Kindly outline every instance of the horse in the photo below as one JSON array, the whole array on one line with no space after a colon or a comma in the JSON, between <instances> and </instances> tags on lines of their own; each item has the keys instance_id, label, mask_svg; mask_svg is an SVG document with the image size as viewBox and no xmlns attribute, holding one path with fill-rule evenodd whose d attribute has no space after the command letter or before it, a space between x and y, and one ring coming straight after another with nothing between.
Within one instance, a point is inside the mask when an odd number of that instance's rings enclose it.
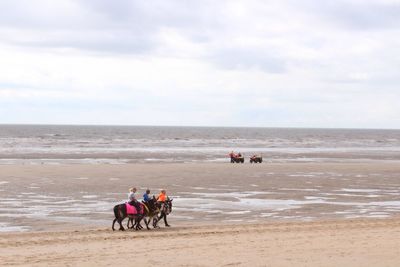
<instances>
[{"instance_id":1,"label":"horse","mask_svg":"<svg viewBox=\"0 0 400 267\"><path fill-rule=\"evenodd\" d=\"M145 210L145 208L143 204L141 202L141 205L142 213L138 214L128 214L127 211L126 205L130 205L126 203L122 204L119 204L113 207L115 218L113 221L112 225L112 229L113 231L115 230L114 227L115 222L119 221L118 222L120 226L119 230L124 231L125 229L122 224L122 221L127 217L131 218L129 219L134 219L140 223L140 222L143 218L143 210ZM137 228L136 226L136 230L139 230L138 226Z\"/></svg>"},{"instance_id":2,"label":"horse","mask_svg":"<svg viewBox=\"0 0 400 267\"><path fill-rule=\"evenodd\" d=\"M158 220L159 222L162 218L164 219L164 223L166 227L170 227L170 226L167 221L167 215L169 215L172 211L172 203L173 199L167 198L167 200L161 205L160 216L156 218L153 219L153 227L156 228L160 228L157 226Z\"/></svg>"},{"instance_id":3,"label":"horse","mask_svg":"<svg viewBox=\"0 0 400 267\"><path fill-rule=\"evenodd\" d=\"M150 221L154 218L153 217L157 216L160 210L161 205L156 200L155 196L153 196L153 198L146 202L141 202L144 206L144 210L143 219L146 225L147 230L150 230L149 225ZM143 227L140 223L141 219L140 221L136 220L134 224L133 222L133 218L129 218L127 225L127 227L131 229L133 228L141 230ZM150 218L148 219L150 220L146 220L146 217ZM132 224L132 226L129 225Z\"/></svg>"}]
</instances>

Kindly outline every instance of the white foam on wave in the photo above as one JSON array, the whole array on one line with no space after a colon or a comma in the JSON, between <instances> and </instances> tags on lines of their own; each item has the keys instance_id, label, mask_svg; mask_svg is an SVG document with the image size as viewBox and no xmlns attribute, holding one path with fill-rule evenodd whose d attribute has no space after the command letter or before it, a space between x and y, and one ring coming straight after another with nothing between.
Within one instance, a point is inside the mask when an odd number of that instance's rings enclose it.
<instances>
[{"instance_id":1,"label":"white foam on wave","mask_svg":"<svg viewBox=\"0 0 400 267\"><path fill-rule=\"evenodd\" d=\"M366 189L350 188L343 188L339 190L334 190L337 191L346 192L363 193L370 193L379 192L382 190L378 189Z\"/></svg>"},{"instance_id":2,"label":"white foam on wave","mask_svg":"<svg viewBox=\"0 0 400 267\"><path fill-rule=\"evenodd\" d=\"M196 219L192 216L182 215L174 215L175 220L176 219L187 220L193 220Z\"/></svg>"},{"instance_id":3,"label":"white foam on wave","mask_svg":"<svg viewBox=\"0 0 400 267\"><path fill-rule=\"evenodd\" d=\"M361 215L351 214L353 215L349 215L345 216L346 219L350 219L365 218L387 218L391 216L389 215Z\"/></svg>"},{"instance_id":4,"label":"white foam on wave","mask_svg":"<svg viewBox=\"0 0 400 267\"><path fill-rule=\"evenodd\" d=\"M371 202L368 204L373 205L380 206L395 207L400 209L400 201L382 201L378 202Z\"/></svg>"},{"instance_id":5,"label":"white foam on wave","mask_svg":"<svg viewBox=\"0 0 400 267\"><path fill-rule=\"evenodd\" d=\"M280 188L277 190L290 191L308 191L312 192L316 191L320 191L319 189L309 188L302 189L300 188Z\"/></svg>"},{"instance_id":6,"label":"white foam on wave","mask_svg":"<svg viewBox=\"0 0 400 267\"><path fill-rule=\"evenodd\" d=\"M331 200L336 198L323 197L313 196L305 196L304 199L309 200L323 200L321 201L326 200Z\"/></svg>"},{"instance_id":7,"label":"white foam on wave","mask_svg":"<svg viewBox=\"0 0 400 267\"><path fill-rule=\"evenodd\" d=\"M202 187L190 187L193 189L198 190L202 190L206 188Z\"/></svg>"},{"instance_id":8,"label":"white foam on wave","mask_svg":"<svg viewBox=\"0 0 400 267\"><path fill-rule=\"evenodd\" d=\"M291 177L315 177L315 175L311 174L291 174L287 176Z\"/></svg>"},{"instance_id":9,"label":"white foam on wave","mask_svg":"<svg viewBox=\"0 0 400 267\"><path fill-rule=\"evenodd\" d=\"M96 195L85 195L83 196L82 197L82 198L89 199L98 198L98 196Z\"/></svg>"},{"instance_id":10,"label":"white foam on wave","mask_svg":"<svg viewBox=\"0 0 400 267\"><path fill-rule=\"evenodd\" d=\"M243 198L252 196L259 195L271 194L271 192L257 191L245 191L243 192L223 192L219 193L215 192L216 193L204 192L197 192L193 193L187 192L182 192L180 193L184 193L197 196L202 196L205 198Z\"/></svg>"},{"instance_id":11,"label":"white foam on wave","mask_svg":"<svg viewBox=\"0 0 400 267\"><path fill-rule=\"evenodd\" d=\"M270 217L275 215L279 213L274 212L266 213L264 212L260 214L259 217ZM257 216L256 214L255 216Z\"/></svg>"},{"instance_id":12,"label":"white foam on wave","mask_svg":"<svg viewBox=\"0 0 400 267\"><path fill-rule=\"evenodd\" d=\"M223 214L234 215L241 215L246 214L252 212L249 210L244 210L242 211L237 211L223 212Z\"/></svg>"}]
</instances>

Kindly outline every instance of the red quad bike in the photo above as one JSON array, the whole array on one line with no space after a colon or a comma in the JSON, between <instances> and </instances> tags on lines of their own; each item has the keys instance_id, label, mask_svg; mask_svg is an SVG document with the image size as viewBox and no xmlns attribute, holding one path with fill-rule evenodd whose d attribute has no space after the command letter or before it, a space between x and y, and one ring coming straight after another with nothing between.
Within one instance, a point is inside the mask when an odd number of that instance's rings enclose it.
<instances>
[{"instance_id":1,"label":"red quad bike","mask_svg":"<svg viewBox=\"0 0 400 267\"><path fill-rule=\"evenodd\" d=\"M262 160L262 156L254 155L251 157L250 158L250 163L262 163L263 159Z\"/></svg>"},{"instance_id":2,"label":"red quad bike","mask_svg":"<svg viewBox=\"0 0 400 267\"><path fill-rule=\"evenodd\" d=\"M232 153L230 154L231 162L232 163L244 163L244 158L240 153L238 154Z\"/></svg>"}]
</instances>

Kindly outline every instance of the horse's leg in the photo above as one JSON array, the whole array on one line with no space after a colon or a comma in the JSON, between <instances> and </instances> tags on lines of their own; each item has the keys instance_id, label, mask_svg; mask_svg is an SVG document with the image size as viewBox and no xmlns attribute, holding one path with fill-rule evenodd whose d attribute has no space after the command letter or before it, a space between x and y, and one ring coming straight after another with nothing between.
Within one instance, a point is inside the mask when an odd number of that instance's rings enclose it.
<instances>
[{"instance_id":1,"label":"horse's leg","mask_svg":"<svg viewBox=\"0 0 400 267\"><path fill-rule=\"evenodd\" d=\"M122 222L125 218L126 217L123 218L118 220L119 226L120 224L120 229L118 230L125 231L125 229L122 224Z\"/></svg>"},{"instance_id":2,"label":"horse's leg","mask_svg":"<svg viewBox=\"0 0 400 267\"><path fill-rule=\"evenodd\" d=\"M152 217L149 217L149 218L147 221L145 217L144 220L147 230L150 230L149 226L150 220L151 222Z\"/></svg>"},{"instance_id":3,"label":"horse's leg","mask_svg":"<svg viewBox=\"0 0 400 267\"><path fill-rule=\"evenodd\" d=\"M127 228L130 229L130 225L131 219L132 218L128 217Z\"/></svg>"},{"instance_id":4,"label":"horse's leg","mask_svg":"<svg viewBox=\"0 0 400 267\"><path fill-rule=\"evenodd\" d=\"M130 219L132 226L131 225L130 229L134 229L136 226L136 222L135 218L131 217Z\"/></svg>"},{"instance_id":5,"label":"horse's leg","mask_svg":"<svg viewBox=\"0 0 400 267\"><path fill-rule=\"evenodd\" d=\"M159 228L157 225L158 221L158 217L157 215L154 219L153 217L153 228Z\"/></svg>"},{"instance_id":6,"label":"horse's leg","mask_svg":"<svg viewBox=\"0 0 400 267\"><path fill-rule=\"evenodd\" d=\"M133 226L132 224L132 229L135 229L136 231L137 227L137 219L135 215L133 218L132 216L132 222Z\"/></svg>"},{"instance_id":7,"label":"horse's leg","mask_svg":"<svg viewBox=\"0 0 400 267\"><path fill-rule=\"evenodd\" d=\"M143 227L140 222L141 222L142 219L144 219L144 217L141 217L143 218L139 220L141 221L138 222L139 229L142 230L143 228Z\"/></svg>"},{"instance_id":8,"label":"horse's leg","mask_svg":"<svg viewBox=\"0 0 400 267\"><path fill-rule=\"evenodd\" d=\"M166 213L162 212L161 213L159 217L157 217L156 223L156 227L159 228L159 226L157 225L160 220L164 218L165 214Z\"/></svg>"},{"instance_id":9,"label":"horse's leg","mask_svg":"<svg viewBox=\"0 0 400 267\"><path fill-rule=\"evenodd\" d=\"M122 224L122 222L127 216L126 208L124 204L122 204L114 207L115 218L116 218L120 226L119 230L123 231L125 230Z\"/></svg>"},{"instance_id":10,"label":"horse's leg","mask_svg":"<svg viewBox=\"0 0 400 267\"><path fill-rule=\"evenodd\" d=\"M115 231L114 225L117 220L117 219L116 217L113 221L112 226L112 230Z\"/></svg>"},{"instance_id":11,"label":"horse's leg","mask_svg":"<svg viewBox=\"0 0 400 267\"><path fill-rule=\"evenodd\" d=\"M143 217L142 216L138 216L140 217L137 217L135 221L136 221L135 225L136 223L136 228L134 229L138 230L142 230L140 229L144 227L141 227L140 222L141 221Z\"/></svg>"},{"instance_id":12,"label":"horse's leg","mask_svg":"<svg viewBox=\"0 0 400 267\"><path fill-rule=\"evenodd\" d=\"M170 226L167 221L167 216L168 215L164 214L164 223L166 227L170 227Z\"/></svg>"},{"instance_id":13,"label":"horse's leg","mask_svg":"<svg viewBox=\"0 0 400 267\"><path fill-rule=\"evenodd\" d=\"M140 228L139 217L135 218L135 230L140 230Z\"/></svg>"},{"instance_id":14,"label":"horse's leg","mask_svg":"<svg viewBox=\"0 0 400 267\"><path fill-rule=\"evenodd\" d=\"M135 229L137 226L137 221L135 217L132 217L131 219L132 225L131 229Z\"/></svg>"},{"instance_id":15,"label":"horse's leg","mask_svg":"<svg viewBox=\"0 0 400 267\"><path fill-rule=\"evenodd\" d=\"M115 205L113 211L114 211L115 219L114 219L112 224L112 228L113 232L115 230L114 226L116 221L121 225L120 223L120 219L122 216L121 217L122 212L121 209L121 205ZM121 228L120 229L121 231Z\"/></svg>"}]
</instances>

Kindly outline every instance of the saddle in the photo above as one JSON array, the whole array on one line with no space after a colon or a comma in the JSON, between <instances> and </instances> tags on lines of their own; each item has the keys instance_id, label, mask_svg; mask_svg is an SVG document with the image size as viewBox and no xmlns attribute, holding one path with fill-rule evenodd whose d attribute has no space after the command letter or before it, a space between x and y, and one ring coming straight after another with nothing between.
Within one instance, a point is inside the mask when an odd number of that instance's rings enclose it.
<instances>
[{"instance_id":1,"label":"saddle","mask_svg":"<svg viewBox=\"0 0 400 267\"><path fill-rule=\"evenodd\" d=\"M126 207L127 214L130 215L143 214L144 208L144 206L141 202L140 204L141 208L139 212L139 214L135 207L129 204L130 203L125 203Z\"/></svg>"}]
</instances>

